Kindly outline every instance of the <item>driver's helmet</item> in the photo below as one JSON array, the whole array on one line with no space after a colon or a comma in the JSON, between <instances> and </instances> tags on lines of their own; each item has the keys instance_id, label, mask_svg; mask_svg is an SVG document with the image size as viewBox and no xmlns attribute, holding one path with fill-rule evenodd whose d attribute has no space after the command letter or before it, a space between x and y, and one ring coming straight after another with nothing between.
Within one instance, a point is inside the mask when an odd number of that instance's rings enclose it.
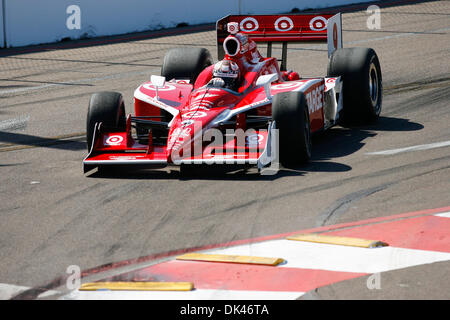
<instances>
[{"instance_id":1,"label":"driver's helmet","mask_svg":"<svg viewBox=\"0 0 450 320\"><path fill-rule=\"evenodd\" d=\"M229 60L223 60L216 63L213 69L213 78L221 78L224 82L224 87L232 89L236 88L240 74L238 65L234 62Z\"/></svg>"}]
</instances>

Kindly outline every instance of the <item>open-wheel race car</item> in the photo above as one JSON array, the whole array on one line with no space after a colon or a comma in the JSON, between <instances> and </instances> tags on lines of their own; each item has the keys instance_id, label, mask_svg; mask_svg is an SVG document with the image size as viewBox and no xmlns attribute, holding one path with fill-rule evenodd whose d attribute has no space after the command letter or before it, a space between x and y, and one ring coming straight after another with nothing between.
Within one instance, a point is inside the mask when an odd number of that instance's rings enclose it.
<instances>
[{"instance_id":1,"label":"open-wheel race car","mask_svg":"<svg viewBox=\"0 0 450 320\"><path fill-rule=\"evenodd\" d=\"M215 63L208 49L185 47L171 49L165 55L160 76L152 75L150 81L139 86L134 92L134 115L126 115L123 96L116 92L102 92L92 95L87 113L87 136L88 154L83 162L85 172L97 167L101 169L113 165L157 167L173 165L212 164L232 164L256 166L261 170L274 164L295 165L309 160L311 156L311 136L341 123L366 123L375 121L380 115L382 103L382 78L379 60L374 50L369 48L342 48L341 14L288 14L290 15L227 16L217 22L217 44L219 61ZM298 73L287 69L287 44L291 42L324 42L328 44L328 55L329 59L326 77L301 78ZM272 56L273 43L282 43L281 62ZM263 57L257 47L258 42L267 42L267 58Z\"/></svg>"}]
</instances>

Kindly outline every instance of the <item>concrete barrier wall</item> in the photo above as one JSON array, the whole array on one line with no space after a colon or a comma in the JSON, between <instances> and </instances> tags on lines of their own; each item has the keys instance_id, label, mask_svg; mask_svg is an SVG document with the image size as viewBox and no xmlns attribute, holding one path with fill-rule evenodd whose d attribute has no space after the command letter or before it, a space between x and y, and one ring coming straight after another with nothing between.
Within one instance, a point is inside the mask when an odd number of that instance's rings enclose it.
<instances>
[{"instance_id":1,"label":"concrete barrier wall","mask_svg":"<svg viewBox=\"0 0 450 320\"><path fill-rule=\"evenodd\" d=\"M5 6L5 26L6 32L1 31L1 38L5 32L7 46L12 47L57 42L67 38L74 39L89 37L104 36L174 27L181 23L186 23L190 25L212 23L229 14L263 14L288 12L294 8L300 9L328 7L345 4L364 2L368 2L372 0L281 0L269 2L263 2L258 0L125 0L2 0ZM6 41L1 41L2 47Z\"/></svg>"}]
</instances>

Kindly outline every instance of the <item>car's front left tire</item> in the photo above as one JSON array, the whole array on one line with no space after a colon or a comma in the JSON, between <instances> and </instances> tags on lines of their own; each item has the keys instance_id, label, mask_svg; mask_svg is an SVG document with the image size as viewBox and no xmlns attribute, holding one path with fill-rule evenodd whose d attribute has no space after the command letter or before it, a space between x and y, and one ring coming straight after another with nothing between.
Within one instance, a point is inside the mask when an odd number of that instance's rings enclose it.
<instances>
[{"instance_id":1,"label":"car's front left tire","mask_svg":"<svg viewBox=\"0 0 450 320\"><path fill-rule=\"evenodd\" d=\"M274 95L272 103L272 116L279 133L279 162L285 166L302 164L308 162L311 157L312 141L308 106L305 96L303 92L284 92Z\"/></svg>"},{"instance_id":2,"label":"car's front left tire","mask_svg":"<svg viewBox=\"0 0 450 320\"><path fill-rule=\"evenodd\" d=\"M98 92L100 93L95 93L91 96L88 108L86 126L86 132L87 147L89 152L92 146L95 124L101 122L103 126L113 130L125 130L126 122L125 107L122 94L115 92Z\"/></svg>"}]
</instances>

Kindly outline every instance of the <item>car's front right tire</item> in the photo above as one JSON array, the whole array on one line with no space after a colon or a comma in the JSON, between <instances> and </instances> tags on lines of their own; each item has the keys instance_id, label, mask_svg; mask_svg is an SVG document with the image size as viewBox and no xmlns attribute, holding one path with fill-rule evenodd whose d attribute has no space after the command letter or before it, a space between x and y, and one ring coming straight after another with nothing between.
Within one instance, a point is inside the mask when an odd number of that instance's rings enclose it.
<instances>
[{"instance_id":1,"label":"car's front right tire","mask_svg":"<svg viewBox=\"0 0 450 320\"><path fill-rule=\"evenodd\" d=\"M198 76L202 71L213 63L213 59L208 49L202 48L180 47L182 48L173 48L167 52L164 58L160 76L164 76L169 81L173 79L189 79L191 84L194 84Z\"/></svg>"},{"instance_id":2,"label":"car's front right tire","mask_svg":"<svg viewBox=\"0 0 450 320\"><path fill-rule=\"evenodd\" d=\"M380 63L376 52L370 48L342 48L336 50L331 56L329 60L327 73L329 77L334 77L341 76L343 84L343 108L340 121L345 124L362 124L375 122L380 116L382 105L382 77Z\"/></svg>"}]
</instances>

